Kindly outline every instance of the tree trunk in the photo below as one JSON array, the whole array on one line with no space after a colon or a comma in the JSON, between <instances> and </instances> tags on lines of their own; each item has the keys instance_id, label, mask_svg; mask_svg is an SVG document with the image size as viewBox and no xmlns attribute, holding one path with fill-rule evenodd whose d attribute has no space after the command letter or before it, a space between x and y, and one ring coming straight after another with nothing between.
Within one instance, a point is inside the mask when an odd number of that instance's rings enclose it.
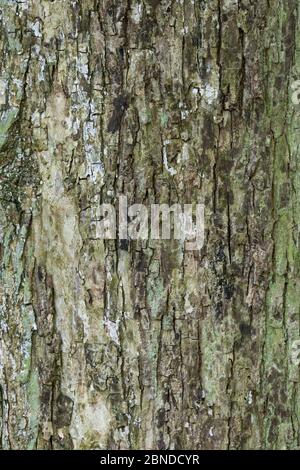
<instances>
[{"instance_id":1,"label":"tree trunk","mask_svg":"<svg viewBox=\"0 0 300 470\"><path fill-rule=\"evenodd\" d=\"M1 0L0 149L0 335L0 431L2 449L294 449L299 447L300 279L299 233L300 217L299 101L297 96L300 73L298 0L78 0ZM116 204L120 194L128 196L128 204L201 203L205 205L205 237L203 249L188 251L178 240L104 240L98 233L100 203Z\"/></svg>"}]
</instances>

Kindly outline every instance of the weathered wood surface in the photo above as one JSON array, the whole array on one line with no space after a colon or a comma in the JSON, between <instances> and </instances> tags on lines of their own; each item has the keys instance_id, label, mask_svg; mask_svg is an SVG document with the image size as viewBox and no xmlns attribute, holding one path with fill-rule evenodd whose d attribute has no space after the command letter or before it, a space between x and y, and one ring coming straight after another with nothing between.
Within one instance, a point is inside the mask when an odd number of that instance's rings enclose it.
<instances>
[{"instance_id":1,"label":"weathered wood surface","mask_svg":"<svg viewBox=\"0 0 300 470\"><path fill-rule=\"evenodd\" d=\"M0 146L0 422L1 446L5 449L109 448L114 449L293 449L299 446L299 374L300 352L299 321L300 287L299 225L300 221L299 109L295 82L300 76L298 0L98 0L53 1L45 0L1 1ZM187 252L179 242L150 240L134 242L103 241L97 235L97 211L101 201L114 203L121 192L127 194L130 203L188 203L195 200L205 204L205 244L201 252Z\"/></svg>"}]
</instances>

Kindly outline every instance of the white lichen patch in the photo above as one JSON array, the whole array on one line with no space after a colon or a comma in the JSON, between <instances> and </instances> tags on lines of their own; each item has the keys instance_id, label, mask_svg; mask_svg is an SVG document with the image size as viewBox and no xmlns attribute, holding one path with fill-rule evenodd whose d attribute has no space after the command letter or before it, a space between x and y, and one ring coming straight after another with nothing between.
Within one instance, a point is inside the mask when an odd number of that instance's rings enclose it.
<instances>
[{"instance_id":1,"label":"white lichen patch","mask_svg":"<svg viewBox=\"0 0 300 470\"><path fill-rule=\"evenodd\" d=\"M80 56L77 60L76 65L77 63L77 71L82 75L83 75L86 80L88 79L88 71L89 73L88 64L88 59L87 54L80 54Z\"/></svg>"},{"instance_id":2,"label":"white lichen patch","mask_svg":"<svg viewBox=\"0 0 300 470\"><path fill-rule=\"evenodd\" d=\"M3 145L7 138L8 134L8 132L18 113L18 108L11 108L1 113L0 118L0 147Z\"/></svg>"},{"instance_id":3,"label":"white lichen patch","mask_svg":"<svg viewBox=\"0 0 300 470\"><path fill-rule=\"evenodd\" d=\"M218 90L208 83L202 86L200 91L201 95L207 103L207 104L212 105L218 97Z\"/></svg>"},{"instance_id":4,"label":"white lichen patch","mask_svg":"<svg viewBox=\"0 0 300 470\"><path fill-rule=\"evenodd\" d=\"M248 393L247 398L247 402L250 406L253 402L253 395L251 389Z\"/></svg>"},{"instance_id":5,"label":"white lichen patch","mask_svg":"<svg viewBox=\"0 0 300 470\"><path fill-rule=\"evenodd\" d=\"M184 143L182 149L182 161L184 162L188 160L189 158L189 147L187 143Z\"/></svg>"},{"instance_id":6,"label":"white lichen patch","mask_svg":"<svg viewBox=\"0 0 300 470\"><path fill-rule=\"evenodd\" d=\"M106 318L103 322L108 335L115 344L120 345L119 334L119 320L115 321L115 322L110 320Z\"/></svg>"},{"instance_id":7,"label":"white lichen patch","mask_svg":"<svg viewBox=\"0 0 300 470\"><path fill-rule=\"evenodd\" d=\"M184 26L181 30L181 34L184 35L188 34L189 30L188 26Z\"/></svg>"},{"instance_id":8,"label":"white lichen patch","mask_svg":"<svg viewBox=\"0 0 300 470\"><path fill-rule=\"evenodd\" d=\"M140 3L136 3L132 8L131 13L131 17L134 23L139 24L141 20L143 11L143 5Z\"/></svg>"},{"instance_id":9,"label":"white lichen patch","mask_svg":"<svg viewBox=\"0 0 300 470\"><path fill-rule=\"evenodd\" d=\"M90 327L89 318L86 309L85 303L83 299L84 298L81 298L78 305L77 314L78 316L81 320L83 325L84 331L84 338L88 338L90 331ZM77 284L78 288L77 289L79 295L81 292L81 281L78 275L77 276Z\"/></svg>"},{"instance_id":10,"label":"white lichen patch","mask_svg":"<svg viewBox=\"0 0 300 470\"><path fill-rule=\"evenodd\" d=\"M184 120L188 118L186 117L188 117L190 113L189 110L185 109L182 109L181 112L181 119Z\"/></svg>"},{"instance_id":11,"label":"white lichen patch","mask_svg":"<svg viewBox=\"0 0 300 470\"><path fill-rule=\"evenodd\" d=\"M0 79L0 105L5 105L6 101L7 82L6 80Z\"/></svg>"},{"instance_id":12,"label":"white lichen patch","mask_svg":"<svg viewBox=\"0 0 300 470\"><path fill-rule=\"evenodd\" d=\"M39 111L40 110L37 110L33 112L31 116L31 122L33 126L37 128L41 126L41 115Z\"/></svg>"},{"instance_id":13,"label":"white lichen patch","mask_svg":"<svg viewBox=\"0 0 300 470\"><path fill-rule=\"evenodd\" d=\"M44 77L46 62L44 57L40 56L39 59L39 63L40 67L39 68L38 77L39 81L44 81L45 79L45 75Z\"/></svg>"},{"instance_id":14,"label":"white lichen patch","mask_svg":"<svg viewBox=\"0 0 300 470\"><path fill-rule=\"evenodd\" d=\"M185 312L188 314L192 314L194 310L194 309L190 302L189 296L188 292L185 296Z\"/></svg>"},{"instance_id":15,"label":"white lichen patch","mask_svg":"<svg viewBox=\"0 0 300 470\"><path fill-rule=\"evenodd\" d=\"M164 166L167 172L172 176L176 175L177 173L177 171L169 165L168 161L167 152L167 146L169 143L169 141L167 139L164 143L163 148L163 160Z\"/></svg>"},{"instance_id":16,"label":"white lichen patch","mask_svg":"<svg viewBox=\"0 0 300 470\"><path fill-rule=\"evenodd\" d=\"M292 343L291 350L291 361L295 366L299 366L300 364L300 340L296 340Z\"/></svg>"},{"instance_id":17,"label":"white lichen patch","mask_svg":"<svg viewBox=\"0 0 300 470\"><path fill-rule=\"evenodd\" d=\"M65 123L68 129L69 129L73 135L77 135L78 132L80 128L80 122L78 118L71 115L67 117L66 116Z\"/></svg>"},{"instance_id":18,"label":"white lichen patch","mask_svg":"<svg viewBox=\"0 0 300 470\"><path fill-rule=\"evenodd\" d=\"M101 179L104 175L104 167L101 161L94 163L91 166L91 178L94 183L98 181L99 177Z\"/></svg>"},{"instance_id":19,"label":"white lichen patch","mask_svg":"<svg viewBox=\"0 0 300 470\"><path fill-rule=\"evenodd\" d=\"M39 20L36 20L35 22L30 25L30 28L33 33L35 37L41 37L42 35L40 31L40 24Z\"/></svg>"},{"instance_id":20,"label":"white lichen patch","mask_svg":"<svg viewBox=\"0 0 300 470\"><path fill-rule=\"evenodd\" d=\"M99 182L103 178L104 174L104 165L100 159L99 152L95 145L96 140L97 136L97 129L95 120L90 120L85 123L83 127L83 137L85 154L86 162L86 177L89 177L93 183Z\"/></svg>"},{"instance_id":21,"label":"white lichen patch","mask_svg":"<svg viewBox=\"0 0 300 470\"><path fill-rule=\"evenodd\" d=\"M4 347L2 347L4 346L0 347L0 380L3 380L3 373L5 362L4 352L2 351L4 351ZM1 321L0 323L0 328L1 326ZM2 327L1 330L2 332Z\"/></svg>"},{"instance_id":22,"label":"white lichen patch","mask_svg":"<svg viewBox=\"0 0 300 470\"><path fill-rule=\"evenodd\" d=\"M233 9L238 7L238 0L224 0L224 6L223 4L224 11L229 11Z\"/></svg>"},{"instance_id":23,"label":"white lichen patch","mask_svg":"<svg viewBox=\"0 0 300 470\"><path fill-rule=\"evenodd\" d=\"M18 7L19 11L23 12L24 11L28 10L29 6L29 1L31 0L25 0L21 1L16 2L18 3Z\"/></svg>"},{"instance_id":24,"label":"white lichen patch","mask_svg":"<svg viewBox=\"0 0 300 470\"><path fill-rule=\"evenodd\" d=\"M83 130L83 137L85 142L87 142L90 138L94 138L95 137L97 132L96 127L94 121L86 121L88 122L84 123Z\"/></svg>"},{"instance_id":25,"label":"white lichen patch","mask_svg":"<svg viewBox=\"0 0 300 470\"><path fill-rule=\"evenodd\" d=\"M114 438L117 442L121 442L123 446L127 448L129 444L129 440L128 440L130 435L129 428L128 426L124 426L123 428L116 429L114 432Z\"/></svg>"}]
</instances>

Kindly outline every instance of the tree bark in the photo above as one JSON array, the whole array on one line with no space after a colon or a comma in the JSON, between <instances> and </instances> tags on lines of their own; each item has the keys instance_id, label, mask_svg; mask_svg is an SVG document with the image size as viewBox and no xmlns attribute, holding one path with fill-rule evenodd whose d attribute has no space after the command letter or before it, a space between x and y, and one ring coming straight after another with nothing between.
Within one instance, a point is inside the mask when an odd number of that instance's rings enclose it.
<instances>
[{"instance_id":1,"label":"tree bark","mask_svg":"<svg viewBox=\"0 0 300 470\"><path fill-rule=\"evenodd\" d=\"M71 0L1 0L0 149L0 336L0 432L2 449L299 449L300 277L299 235L300 211L299 107L294 83L300 76L298 0ZM201 251L188 251L177 240L102 240L96 229L100 203L116 204L119 194L127 194L128 203L203 203L205 207L205 242Z\"/></svg>"}]
</instances>

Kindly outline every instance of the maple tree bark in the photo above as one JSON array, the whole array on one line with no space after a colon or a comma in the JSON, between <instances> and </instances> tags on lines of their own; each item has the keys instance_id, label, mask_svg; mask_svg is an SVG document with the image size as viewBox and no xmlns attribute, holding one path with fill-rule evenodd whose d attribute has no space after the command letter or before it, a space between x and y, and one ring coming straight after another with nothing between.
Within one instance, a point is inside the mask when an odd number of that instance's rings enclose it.
<instances>
[{"instance_id":1,"label":"maple tree bark","mask_svg":"<svg viewBox=\"0 0 300 470\"><path fill-rule=\"evenodd\" d=\"M299 371L300 355L299 318L300 288L299 225L300 221L299 110L292 85L299 77L299 2L295 0L83 0L67 1L31 0L15 1L1 0L0 147L0 430L2 449L299 449ZM205 205L205 242L201 251L188 251L177 240L102 240L97 233L98 209L102 202L115 204L119 194L126 194L130 203L201 203Z\"/></svg>"}]
</instances>

